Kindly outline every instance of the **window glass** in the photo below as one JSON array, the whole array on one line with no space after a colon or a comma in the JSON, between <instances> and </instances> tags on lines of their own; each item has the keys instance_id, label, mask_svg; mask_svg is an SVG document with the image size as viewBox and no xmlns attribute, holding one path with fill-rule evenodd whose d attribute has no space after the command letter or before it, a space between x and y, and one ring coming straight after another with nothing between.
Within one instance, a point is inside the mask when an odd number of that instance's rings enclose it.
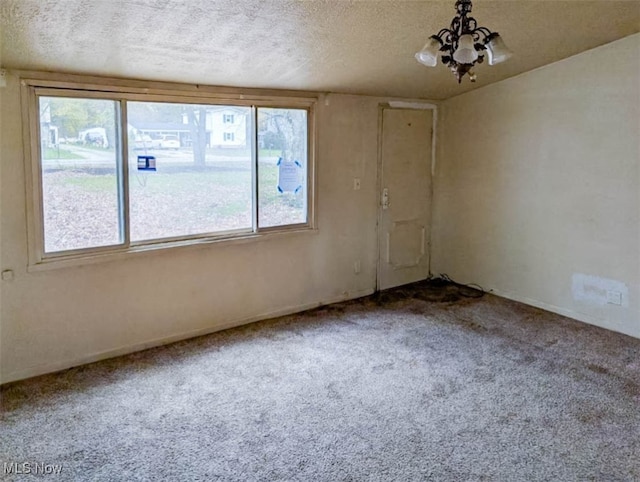
<instances>
[{"instance_id":1,"label":"window glass","mask_svg":"<svg viewBox=\"0 0 640 482\"><path fill-rule=\"evenodd\" d=\"M53 253L118 246L125 248L150 242L185 240L212 235L246 234L266 228L306 224L308 220L308 110L304 108L260 107L244 105L194 104L171 102L171 97L157 96L154 102L130 101L128 94L59 89L54 97L50 88L32 87L37 104L38 136L34 141L33 167L38 167L36 180L40 185L34 194L40 205L34 212L43 217L32 220L35 225L43 227L43 236L35 240L36 263ZM122 150L126 139L129 152ZM313 105L311 98L302 105Z\"/></svg>"},{"instance_id":2,"label":"window glass","mask_svg":"<svg viewBox=\"0 0 640 482\"><path fill-rule=\"evenodd\" d=\"M258 227L269 227L303 223L307 223L307 111L303 109L258 108Z\"/></svg>"},{"instance_id":3,"label":"window glass","mask_svg":"<svg viewBox=\"0 0 640 482\"><path fill-rule=\"evenodd\" d=\"M42 179L42 202L44 233L44 252L54 252L119 244L123 241L119 202L117 114L117 102L108 100L55 97L39 97L40 148L40 164Z\"/></svg>"},{"instance_id":4,"label":"window glass","mask_svg":"<svg viewBox=\"0 0 640 482\"><path fill-rule=\"evenodd\" d=\"M129 176L130 222L131 238L133 242L252 228L251 112L251 107L238 107L166 103L128 102ZM236 122L230 128L226 112L232 107ZM229 128L234 129L230 134L234 143L229 145Z\"/></svg>"}]
</instances>

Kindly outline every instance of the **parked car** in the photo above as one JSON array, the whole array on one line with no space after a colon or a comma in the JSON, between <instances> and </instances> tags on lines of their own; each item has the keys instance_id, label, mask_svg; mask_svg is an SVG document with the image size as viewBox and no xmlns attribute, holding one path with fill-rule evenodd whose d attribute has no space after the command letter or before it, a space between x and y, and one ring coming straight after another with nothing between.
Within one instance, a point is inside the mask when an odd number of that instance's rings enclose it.
<instances>
[{"instance_id":1,"label":"parked car","mask_svg":"<svg viewBox=\"0 0 640 482\"><path fill-rule=\"evenodd\" d=\"M80 131L79 138L84 146L85 145L98 147L105 148L105 149L109 147L106 130L105 128L95 127L96 128L91 128Z\"/></svg>"},{"instance_id":2,"label":"parked car","mask_svg":"<svg viewBox=\"0 0 640 482\"><path fill-rule=\"evenodd\" d=\"M174 135L164 135L160 141L159 146L162 149L180 149L180 142L178 137Z\"/></svg>"},{"instance_id":3,"label":"parked car","mask_svg":"<svg viewBox=\"0 0 640 482\"><path fill-rule=\"evenodd\" d=\"M162 136L157 134L151 134L150 137L151 140L149 148L156 149L162 148L161 147Z\"/></svg>"},{"instance_id":4,"label":"parked car","mask_svg":"<svg viewBox=\"0 0 640 482\"><path fill-rule=\"evenodd\" d=\"M150 136L146 135L136 135L135 139L134 140L134 149L138 150L143 149L149 149L153 147L153 141Z\"/></svg>"}]
</instances>

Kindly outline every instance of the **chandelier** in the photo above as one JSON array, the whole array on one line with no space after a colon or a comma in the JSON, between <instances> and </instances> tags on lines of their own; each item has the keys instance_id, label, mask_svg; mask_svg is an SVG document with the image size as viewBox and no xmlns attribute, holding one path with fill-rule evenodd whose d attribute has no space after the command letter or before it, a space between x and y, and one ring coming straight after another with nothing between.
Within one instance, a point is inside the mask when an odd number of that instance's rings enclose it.
<instances>
[{"instance_id":1,"label":"chandelier","mask_svg":"<svg viewBox=\"0 0 640 482\"><path fill-rule=\"evenodd\" d=\"M472 0L457 0L455 6L457 14L452 20L450 28L445 28L439 31L437 35L431 36L425 47L415 55L418 62L429 67L436 67L438 54L442 52L441 61L450 68L460 83L467 73L472 83L476 81L476 75L471 69L484 61L484 51L487 51L489 65L494 65L504 61L511 57L512 53L506 46L497 32L492 32L485 27L478 27L475 18L468 16L472 9Z\"/></svg>"}]
</instances>

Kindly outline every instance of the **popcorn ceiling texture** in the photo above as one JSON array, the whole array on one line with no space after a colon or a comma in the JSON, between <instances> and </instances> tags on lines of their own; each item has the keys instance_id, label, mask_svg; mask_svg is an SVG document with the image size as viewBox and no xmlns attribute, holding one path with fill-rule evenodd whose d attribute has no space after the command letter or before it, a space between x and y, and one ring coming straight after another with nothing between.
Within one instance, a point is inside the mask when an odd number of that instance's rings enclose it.
<instances>
[{"instance_id":1,"label":"popcorn ceiling texture","mask_svg":"<svg viewBox=\"0 0 640 482\"><path fill-rule=\"evenodd\" d=\"M486 63L477 67L478 83L459 86L445 66L429 69L418 64L413 57L431 35L448 26L455 13L454 1L381 1L200 0L1 0L2 61L4 67L231 86L296 89L433 99L442 99L533 69L640 31L640 1L475 1L473 15L480 24L500 33L516 55L506 63L491 67Z\"/></svg>"},{"instance_id":2,"label":"popcorn ceiling texture","mask_svg":"<svg viewBox=\"0 0 640 482\"><path fill-rule=\"evenodd\" d=\"M63 464L60 480L182 480L271 481L287 480L456 481L640 480L640 410L640 341L493 296L464 298L479 293L449 285L419 283L366 298L238 328L5 386L0 393L0 462Z\"/></svg>"}]
</instances>

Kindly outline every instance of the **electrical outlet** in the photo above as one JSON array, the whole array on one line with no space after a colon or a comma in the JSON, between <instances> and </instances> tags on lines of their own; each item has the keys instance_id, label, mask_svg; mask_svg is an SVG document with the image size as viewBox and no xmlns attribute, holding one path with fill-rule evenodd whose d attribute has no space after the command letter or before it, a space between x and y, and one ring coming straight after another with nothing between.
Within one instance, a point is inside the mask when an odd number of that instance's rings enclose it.
<instances>
[{"instance_id":1,"label":"electrical outlet","mask_svg":"<svg viewBox=\"0 0 640 482\"><path fill-rule=\"evenodd\" d=\"M361 270L361 264L360 260L358 260L354 262L354 273L356 274L360 274Z\"/></svg>"},{"instance_id":2,"label":"electrical outlet","mask_svg":"<svg viewBox=\"0 0 640 482\"><path fill-rule=\"evenodd\" d=\"M622 296L621 292L608 290L606 294L607 304L611 304L620 306L621 304L622 306Z\"/></svg>"},{"instance_id":3,"label":"electrical outlet","mask_svg":"<svg viewBox=\"0 0 640 482\"><path fill-rule=\"evenodd\" d=\"M7 75L6 70L2 69L0 69L0 87L5 87L6 85L6 77Z\"/></svg>"},{"instance_id":4,"label":"electrical outlet","mask_svg":"<svg viewBox=\"0 0 640 482\"><path fill-rule=\"evenodd\" d=\"M2 270L1 276L2 280L7 281L12 281L14 278L14 274L13 270L4 270L3 272Z\"/></svg>"},{"instance_id":5,"label":"electrical outlet","mask_svg":"<svg viewBox=\"0 0 640 482\"><path fill-rule=\"evenodd\" d=\"M361 182L359 178L354 178L353 185L354 186L353 189L356 190L360 190L361 186Z\"/></svg>"}]
</instances>

